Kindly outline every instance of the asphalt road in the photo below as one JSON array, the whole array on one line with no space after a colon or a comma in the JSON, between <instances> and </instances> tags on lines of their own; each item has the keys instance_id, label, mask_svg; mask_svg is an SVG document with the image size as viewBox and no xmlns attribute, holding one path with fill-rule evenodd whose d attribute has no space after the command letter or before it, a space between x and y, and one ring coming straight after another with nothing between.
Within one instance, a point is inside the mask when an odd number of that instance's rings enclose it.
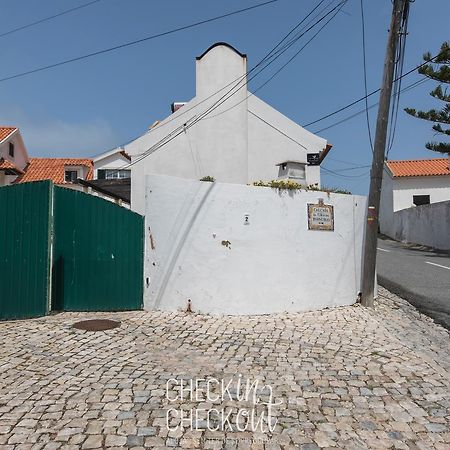
<instances>
[{"instance_id":1,"label":"asphalt road","mask_svg":"<svg viewBox=\"0 0 450 450\"><path fill-rule=\"evenodd\" d=\"M378 242L377 265L378 283L389 290L406 299L420 311L431 317L438 323L450 330L450 254L438 253L419 246L410 246L394 241L380 238Z\"/></svg>"}]
</instances>

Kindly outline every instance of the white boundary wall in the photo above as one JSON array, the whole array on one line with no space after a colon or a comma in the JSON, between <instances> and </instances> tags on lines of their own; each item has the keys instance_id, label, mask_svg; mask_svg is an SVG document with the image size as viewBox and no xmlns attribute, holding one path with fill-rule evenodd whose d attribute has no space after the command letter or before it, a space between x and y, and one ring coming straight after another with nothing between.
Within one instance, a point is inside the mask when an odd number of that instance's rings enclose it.
<instances>
[{"instance_id":1,"label":"white boundary wall","mask_svg":"<svg viewBox=\"0 0 450 450\"><path fill-rule=\"evenodd\" d=\"M145 276L147 284L144 296L144 308L169 310L186 309L189 298L194 312L238 315L310 310L355 303L360 287L363 233L366 205L366 197L318 192L278 191L274 189L234 184L202 182L162 175L147 175L146 180L146 204L145 211L146 221L146 238ZM317 203L319 198L334 206L335 231L308 231L307 203ZM244 224L247 213L249 224Z\"/></svg>"},{"instance_id":2,"label":"white boundary wall","mask_svg":"<svg viewBox=\"0 0 450 450\"><path fill-rule=\"evenodd\" d=\"M399 241L424 245L438 249L445 250L450 250L450 201L445 201L401 210L393 213L392 229L390 230L389 236Z\"/></svg>"}]
</instances>

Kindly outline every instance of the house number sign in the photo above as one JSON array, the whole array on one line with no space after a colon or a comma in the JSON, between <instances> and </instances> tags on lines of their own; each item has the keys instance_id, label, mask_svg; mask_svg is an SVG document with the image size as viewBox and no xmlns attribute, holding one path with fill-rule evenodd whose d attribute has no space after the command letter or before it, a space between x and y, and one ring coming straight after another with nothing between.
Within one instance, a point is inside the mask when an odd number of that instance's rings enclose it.
<instances>
[{"instance_id":1,"label":"house number sign","mask_svg":"<svg viewBox=\"0 0 450 450\"><path fill-rule=\"evenodd\" d=\"M308 230L315 230L334 231L334 209L332 205L325 205L322 199L319 199L318 204L308 204Z\"/></svg>"}]
</instances>

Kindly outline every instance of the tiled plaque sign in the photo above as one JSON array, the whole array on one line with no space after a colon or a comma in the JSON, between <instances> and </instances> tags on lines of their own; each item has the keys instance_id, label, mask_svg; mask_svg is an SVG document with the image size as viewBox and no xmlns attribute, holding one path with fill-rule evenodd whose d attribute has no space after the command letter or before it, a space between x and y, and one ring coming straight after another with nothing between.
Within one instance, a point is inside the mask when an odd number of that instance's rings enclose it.
<instances>
[{"instance_id":1,"label":"tiled plaque sign","mask_svg":"<svg viewBox=\"0 0 450 450\"><path fill-rule=\"evenodd\" d=\"M322 199L319 199L318 204L308 204L308 230L315 230L334 231L334 209L332 205L325 205Z\"/></svg>"}]
</instances>

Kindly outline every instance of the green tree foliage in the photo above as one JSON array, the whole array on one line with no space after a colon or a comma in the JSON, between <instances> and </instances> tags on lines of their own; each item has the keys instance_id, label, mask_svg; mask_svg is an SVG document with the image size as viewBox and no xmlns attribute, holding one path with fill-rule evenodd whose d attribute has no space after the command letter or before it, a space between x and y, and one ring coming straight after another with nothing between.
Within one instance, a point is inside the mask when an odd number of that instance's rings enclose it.
<instances>
[{"instance_id":1,"label":"green tree foliage","mask_svg":"<svg viewBox=\"0 0 450 450\"><path fill-rule=\"evenodd\" d=\"M434 98L445 103L442 109L431 109L427 111L423 111L410 108L404 108L407 113L414 117L434 122L432 128L435 132L435 134L447 137L450 136L450 129L441 125L450 125L450 96L447 92L447 88L442 86L450 83L450 42L443 42L439 53L434 59L429 52L423 55L424 61L429 62L418 69L418 72L428 78L439 82L439 85L429 94ZM426 144L426 148L438 152L450 154L450 142L430 142Z\"/></svg>"}]
</instances>

